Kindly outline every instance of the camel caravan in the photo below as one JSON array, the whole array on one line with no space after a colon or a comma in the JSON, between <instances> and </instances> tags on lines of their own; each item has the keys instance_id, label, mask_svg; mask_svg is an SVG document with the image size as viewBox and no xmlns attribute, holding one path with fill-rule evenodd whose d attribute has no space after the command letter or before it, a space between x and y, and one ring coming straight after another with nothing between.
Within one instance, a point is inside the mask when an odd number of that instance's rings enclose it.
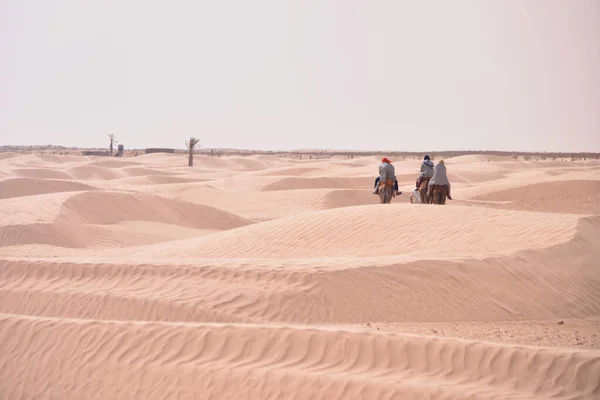
<instances>
[{"instance_id":1,"label":"camel caravan","mask_svg":"<svg viewBox=\"0 0 600 400\"><path fill-rule=\"evenodd\" d=\"M425 155L421 167L421 171L416 183L416 188L412 191L410 199L412 204L445 204L446 198L452 200L450 192L451 185L448 178L444 161L440 160L435 166L428 155ZM374 190L373 194L379 195L381 204L389 204L394 197L403 193L399 191L398 182L395 175L395 168L392 163L388 158L384 157L379 167L379 175L375 181Z\"/></svg>"}]
</instances>

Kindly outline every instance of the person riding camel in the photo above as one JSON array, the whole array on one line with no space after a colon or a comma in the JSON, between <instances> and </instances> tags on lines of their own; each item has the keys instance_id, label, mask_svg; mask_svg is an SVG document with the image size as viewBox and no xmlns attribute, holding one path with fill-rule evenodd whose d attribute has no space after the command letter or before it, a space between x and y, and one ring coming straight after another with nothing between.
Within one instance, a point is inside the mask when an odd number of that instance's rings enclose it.
<instances>
[{"instance_id":1,"label":"person riding camel","mask_svg":"<svg viewBox=\"0 0 600 400\"><path fill-rule=\"evenodd\" d=\"M419 177L416 182L416 190L419 190L419 187L424 178L432 178L434 174L434 165L432 161L430 159L429 155L425 155L423 161L421 165L421 172Z\"/></svg>"},{"instance_id":2,"label":"person riding camel","mask_svg":"<svg viewBox=\"0 0 600 400\"><path fill-rule=\"evenodd\" d=\"M384 157L381 164L379 166L379 175L375 181L373 194L379 194L379 182L383 179L394 179L394 188L396 195L400 195L403 193L399 191L398 182L395 175L395 168L391 162L388 158Z\"/></svg>"},{"instance_id":3,"label":"person riding camel","mask_svg":"<svg viewBox=\"0 0 600 400\"><path fill-rule=\"evenodd\" d=\"M450 192L451 186L447 174L445 165L444 160L440 160L436 166L435 164L433 177L429 180L428 187L428 193L427 191L428 196L432 195L431 190L431 185L445 185L447 189L447 199L452 200Z\"/></svg>"}]
</instances>

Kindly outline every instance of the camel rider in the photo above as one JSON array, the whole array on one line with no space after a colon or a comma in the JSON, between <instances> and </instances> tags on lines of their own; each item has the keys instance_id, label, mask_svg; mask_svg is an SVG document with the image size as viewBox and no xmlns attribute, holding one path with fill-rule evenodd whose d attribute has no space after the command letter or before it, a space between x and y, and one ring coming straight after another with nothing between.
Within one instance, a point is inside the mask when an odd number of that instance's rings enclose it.
<instances>
[{"instance_id":1,"label":"camel rider","mask_svg":"<svg viewBox=\"0 0 600 400\"><path fill-rule=\"evenodd\" d=\"M447 198L452 201L450 190L451 186L448 178L445 165L444 160L440 160L436 166L435 164L433 177L429 180L428 187L428 194L432 195L431 194L431 185L445 185L447 188Z\"/></svg>"},{"instance_id":2,"label":"camel rider","mask_svg":"<svg viewBox=\"0 0 600 400\"><path fill-rule=\"evenodd\" d=\"M429 155L425 155L423 161L421 165L421 172L419 177L416 182L416 189L418 190L423 178L432 178L434 174L434 165L432 161L430 159Z\"/></svg>"},{"instance_id":3,"label":"camel rider","mask_svg":"<svg viewBox=\"0 0 600 400\"><path fill-rule=\"evenodd\" d=\"M394 182L394 189L397 195L401 194L398 187L398 182L395 175L395 168L392 164L390 160L384 157L381 164L379 166L379 176L376 178L374 187L375 189L373 194L379 194L379 182L383 179L384 183L388 179L392 179Z\"/></svg>"}]
</instances>

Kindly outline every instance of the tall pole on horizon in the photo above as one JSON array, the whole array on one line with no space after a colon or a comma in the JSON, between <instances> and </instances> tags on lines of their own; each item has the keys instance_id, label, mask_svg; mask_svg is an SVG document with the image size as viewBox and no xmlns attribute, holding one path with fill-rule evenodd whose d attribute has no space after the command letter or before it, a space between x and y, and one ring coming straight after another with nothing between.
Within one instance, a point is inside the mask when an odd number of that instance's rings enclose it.
<instances>
[{"instance_id":1,"label":"tall pole on horizon","mask_svg":"<svg viewBox=\"0 0 600 400\"><path fill-rule=\"evenodd\" d=\"M114 156L113 155L113 146L115 135L112 133L111 133L108 135L110 140L110 145L109 149L110 151L110 157Z\"/></svg>"}]
</instances>

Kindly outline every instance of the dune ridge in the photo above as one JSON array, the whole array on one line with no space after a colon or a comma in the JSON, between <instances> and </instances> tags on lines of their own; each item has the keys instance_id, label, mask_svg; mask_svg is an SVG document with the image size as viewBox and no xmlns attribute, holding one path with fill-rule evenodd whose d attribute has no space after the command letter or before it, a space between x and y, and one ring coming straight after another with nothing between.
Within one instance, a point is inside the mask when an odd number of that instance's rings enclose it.
<instances>
[{"instance_id":1,"label":"dune ridge","mask_svg":"<svg viewBox=\"0 0 600 400\"><path fill-rule=\"evenodd\" d=\"M409 204L409 196L418 175L420 159L393 160L402 192L390 205L380 205L372 190L380 157L296 159L262 155L217 157L197 155L192 169L182 154L155 154L119 158L42 155L0 155L0 399L108 398L123 399L424 399L598 399L600 393L600 162L525 161L499 156L477 155L446 158L454 199L443 206Z\"/></svg>"}]
</instances>

